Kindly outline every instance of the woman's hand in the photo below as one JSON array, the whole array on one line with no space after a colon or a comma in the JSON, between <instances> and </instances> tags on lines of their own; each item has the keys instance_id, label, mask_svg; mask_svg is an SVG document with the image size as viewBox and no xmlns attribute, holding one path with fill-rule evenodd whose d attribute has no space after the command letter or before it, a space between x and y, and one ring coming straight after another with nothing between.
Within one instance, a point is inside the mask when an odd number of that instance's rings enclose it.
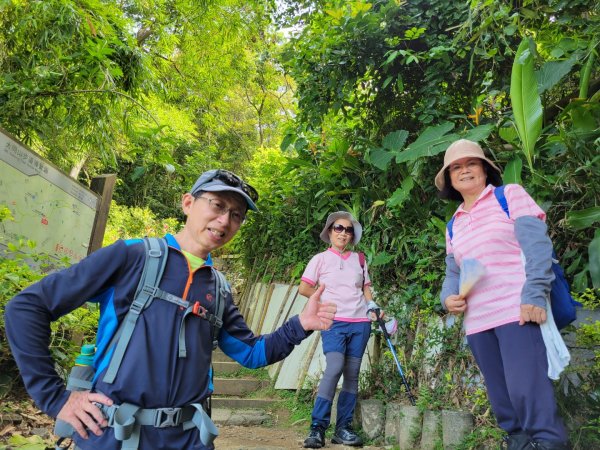
<instances>
[{"instance_id":1,"label":"woman's hand","mask_svg":"<svg viewBox=\"0 0 600 450\"><path fill-rule=\"evenodd\" d=\"M110 398L100 393L92 393L89 391L72 391L67 401L58 414L57 418L70 424L74 429L82 438L87 439L88 435L87 430L98 436L102 434L102 429L109 424L100 410L94 403L101 403L109 406L113 403Z\"/></svg>"},{"instance_id":2,"label":"woman's hand","mask_svg":"<svg viewBox=\"0 0 600 450\"><path fill-rule=\"evenodd\" d=\"M466 309L466 298L462 295L449 295L444 302L447 309L451 314L457 315L463 313Z\"/></svg>"},{"instance_id":3,"label":"woman's hand","mask_svg":"<svg viewBox=\"0 0 600 450\"><path fill-rule=\"evenodd\" d=\"M523 325L527 322L534 322L538 324L541 324L545 322L547 318L546 310L544 308L530 304L521 304L520 311L520 319L519 324Z\"/></svg>"}]
</instances>

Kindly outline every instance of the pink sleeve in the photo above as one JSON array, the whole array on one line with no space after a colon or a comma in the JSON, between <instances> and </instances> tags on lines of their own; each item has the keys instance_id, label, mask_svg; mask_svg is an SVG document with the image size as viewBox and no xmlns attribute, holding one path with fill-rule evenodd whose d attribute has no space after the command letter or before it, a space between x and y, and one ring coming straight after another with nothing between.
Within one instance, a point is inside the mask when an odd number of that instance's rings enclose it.
<instances>
[{"instance_id":1,"label":"pink sleeve","mask_svg":"<svg viewBox=\"0 0 600 450\"><path fill-rule=\"evenodd\" d=\"M317 284L319 277L319 268L321 265L321 254L316 254L318 255L313 256L309 262L301 278L301 280L307 283L312 286L314 286Z\"/></svg>"},{"instance_id":2,"label":"pink sleeve","mask_svg":"<svg viewBox=\"0 0 600 450\"><path fill-rule=\"evenodd\" d=\"M508 184L505 188L505 195L509 210L510 218L514 220L523 216L533 216L545 221L546 217L545 213L525 190L523 187L517 184Z\"/></svg>"}]
</instances>

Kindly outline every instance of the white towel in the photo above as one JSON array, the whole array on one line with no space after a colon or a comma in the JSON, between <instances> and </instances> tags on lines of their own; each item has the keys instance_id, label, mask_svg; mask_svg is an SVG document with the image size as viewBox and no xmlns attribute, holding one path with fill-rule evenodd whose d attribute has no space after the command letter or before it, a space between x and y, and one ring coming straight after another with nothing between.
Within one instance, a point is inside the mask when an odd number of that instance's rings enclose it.
<instances>
[{"instance_id":1,"label":"white towel","mask_svg":"<svg viewBox=\"0 0 600 450\"><path fill-rule=\"evenodd\" d=\"M540 327L547 353L548 367L548 377L553 380L558 380L562 372L570 362L570 354L556 325L553 318L550 302L548 300L546 305L547 319Z\"/></svg>"}]
</instances>

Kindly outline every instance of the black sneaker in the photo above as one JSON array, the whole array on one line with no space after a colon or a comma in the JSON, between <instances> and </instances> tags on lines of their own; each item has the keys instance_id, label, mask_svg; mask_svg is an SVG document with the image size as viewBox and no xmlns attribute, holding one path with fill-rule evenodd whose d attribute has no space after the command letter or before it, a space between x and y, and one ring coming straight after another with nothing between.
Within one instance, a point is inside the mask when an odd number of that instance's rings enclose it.
<instances>
[{"instance_id":1,"label":"black sneaker","mask_svg":"<svg viewBox=\"0 0 600 450\"><path fill-rule=\"evenodd\" d=\"M337 428L331 442L335 444L344 444L342 445L361 447L363 444L362 440L353 430L350 426L343 427Z\"/></svg>"},{"instance_id":2,"label":"black sneaker","mask_svg":"<svg viewBox=\"0 0 600 450\"><path fill-rule=\"evenodd\" d=\"M323 427L316 425L312 425L308 436L305 440L303 444L304 448L321 448L325 446L325 431Z\"/></svg>"},{"instance_id":3,"label":"black sneaker","mask_svg":"<svg viewBox=\"0 0 600 450\"><path fill-rule=\"evenodd\" d=\"M504 437L504 444L503 448L507 450L533 450L534 447L529 436L525 433L520 433L512 434Z\"/></svg>"}]
</instances>

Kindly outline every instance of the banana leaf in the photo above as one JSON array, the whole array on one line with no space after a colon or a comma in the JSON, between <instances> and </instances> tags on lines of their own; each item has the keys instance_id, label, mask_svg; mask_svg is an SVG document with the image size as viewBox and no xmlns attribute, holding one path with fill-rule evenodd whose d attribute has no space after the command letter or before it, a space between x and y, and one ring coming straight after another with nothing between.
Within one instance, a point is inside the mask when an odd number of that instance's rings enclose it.
<instances>
[{"instance_id":1,"label":"banana leaf","mask_svg":"<svg viewBox=\"0 0 600 450\"><path fill-rule=\"evenodd\" d=\"M595 289L600 289L600 229L596 229L595 235L594 239L590 243L588 248L589 260L589 270L592 280L592 284Z\"/></svg>"},{"instance_id":2,"label":"banana leaf","mask_svg":"<svg viewBox=\"0 0 600 450\"><path fill-rule=\"evenodd\" d=\"M527 159L530 169L533 170L533 160L535 153L535 145L541 133L543 111L534 70L534 63L533 56L531 52L529 39L525 38L520 44L516 54L512 69L510 94L515 123L517 128L523 151Z\"/></svg>"}]
</instances>

